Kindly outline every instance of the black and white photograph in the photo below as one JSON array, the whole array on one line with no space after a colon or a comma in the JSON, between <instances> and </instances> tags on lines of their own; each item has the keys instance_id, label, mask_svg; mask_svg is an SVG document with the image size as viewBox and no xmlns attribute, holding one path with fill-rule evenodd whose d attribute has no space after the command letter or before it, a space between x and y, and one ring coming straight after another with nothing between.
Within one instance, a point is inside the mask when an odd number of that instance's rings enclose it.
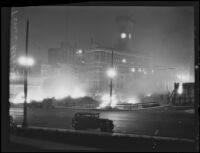
<instances>
[{"instance_id":1,"label":"black and white photograph","mask_svg":"<svg viewBox=\"0 0 200 153\"><path fill-rule=\"evenodd\" d=\"M45 151L93 151L102 152L106 151L141 152L163 152L167 151L174 152L198 152L199 132L198 112L199 102L196 95L196 74L199 69L199 59L196 52L196 30L200 28L196 26L194 5L140 6L125 5L120 6L115 4L106 6L57 5L17 6L10 8L9 29L9 72L8 97L7 102L9 106L8 114L10 150L15 152L22 151L34 151L38 152Z\"/></svg>"}]
</instances>

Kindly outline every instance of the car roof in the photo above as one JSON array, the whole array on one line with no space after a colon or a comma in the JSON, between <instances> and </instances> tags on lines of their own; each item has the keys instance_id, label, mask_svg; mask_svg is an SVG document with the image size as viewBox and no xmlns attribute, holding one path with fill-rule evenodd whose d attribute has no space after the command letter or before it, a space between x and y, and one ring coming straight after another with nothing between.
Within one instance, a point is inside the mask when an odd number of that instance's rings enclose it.
<instances>
[{"instance_id":1,"label":"car roof","mask_svg":"<svg viewBox=\"0 0 200 153\"><path fill-rule=\"evenodd\" d=\"M97 115L101 113L96 112L98 113L85 112L79 112L75 114L86 115Z\"/></svg>"}]
</instances>

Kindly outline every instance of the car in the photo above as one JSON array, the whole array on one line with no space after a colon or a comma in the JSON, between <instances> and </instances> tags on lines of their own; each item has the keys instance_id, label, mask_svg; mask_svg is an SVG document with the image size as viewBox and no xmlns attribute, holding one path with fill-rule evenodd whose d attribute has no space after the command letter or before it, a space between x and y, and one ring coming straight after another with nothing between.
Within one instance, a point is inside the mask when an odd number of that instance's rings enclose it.
<instances>
[{"instance_id":1,"label":"car","mask_svg":"<svg viewBox=\"0 0 200 153\"><path fill-rule=\"evenodd\" d=\"M80 112L79 113L75 113L74 117L72 119L72 127L77 130L92 129L96 129L101 128L99 129L103 132L112 132L112 131L114 127L113 121L108 119L103 119L99 117L99 114L101 113Z\"/></svg>"}]
</instances>

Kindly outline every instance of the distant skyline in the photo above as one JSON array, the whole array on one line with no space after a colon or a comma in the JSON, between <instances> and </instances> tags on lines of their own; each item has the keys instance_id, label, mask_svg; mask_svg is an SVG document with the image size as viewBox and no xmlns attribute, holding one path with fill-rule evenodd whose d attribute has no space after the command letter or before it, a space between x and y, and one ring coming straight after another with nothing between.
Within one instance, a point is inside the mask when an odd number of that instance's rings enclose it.
<instances>
[{"instance_id":1,"label":"distant skyline","mask_svg":"<svg viewBox=\"0 0 200 153\"><path fill-rule=\"evenodd\" d=\"M118 26L115 20L119 15L132 15L134 22L131 45L133 51L145 52L151 55L154 59L154 65L165 65L174 66L187 65L190 63L194 62L194 14L193 7L142 7L134 6L126 7L120 6L116 7L112 6L87 7L83 6L79 7L59 6L49 6L47 7L40 6L36 7L23 7L13 8L14 10L18 10L18 28L17 55L22 55L25 51L25 27L27 18L29 18L30 24L29 47L29 54L35 58L37 63L36 67L39 68L40 64L47 63L47 49L54 47L59 47L61 42L70 42L72 45L77 44L78 47L84 49L89 47L91 39L92 39L101 46L113 47L118 41L120 34L118 30Z\"/></svg>"}]
</instances>

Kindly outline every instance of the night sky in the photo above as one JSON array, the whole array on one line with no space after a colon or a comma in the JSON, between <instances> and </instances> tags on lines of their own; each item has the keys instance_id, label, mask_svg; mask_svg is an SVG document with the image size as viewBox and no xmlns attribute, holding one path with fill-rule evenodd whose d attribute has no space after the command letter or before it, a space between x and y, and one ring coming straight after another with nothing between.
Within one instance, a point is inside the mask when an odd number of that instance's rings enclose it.
<instances>
[{"instance_id":1,"label":"night sky","mask_svg":"<svg viewBox=\"0 0 200 153\"><path fill-rule=\"evenodd\" d=\"M72 45L77 44L78 47L83 48L88 48L91 40L91 38L97 43L102 46L112 47L117 43L119 36L118 26L115 20L116 17L122 15L132 15L134 21L134 25L132 33L132 50L135 51L147 53L154 58L154 65L180 66L181 64L187 65L194 61L194 13L192 7L116 7L105 6L93 7L66 7L52 6L50 7L28 7L12 8L18 10L18 27L17 56L22 55L25 51L25 33L26 19L29 18L30 24L29 47L29 54L34 57L36 61L35 72L38 72L40 64L47 63L47 49L53 47L59 47L60 42L67 41L71 43Z\"/></svg>"}]
</instances>

